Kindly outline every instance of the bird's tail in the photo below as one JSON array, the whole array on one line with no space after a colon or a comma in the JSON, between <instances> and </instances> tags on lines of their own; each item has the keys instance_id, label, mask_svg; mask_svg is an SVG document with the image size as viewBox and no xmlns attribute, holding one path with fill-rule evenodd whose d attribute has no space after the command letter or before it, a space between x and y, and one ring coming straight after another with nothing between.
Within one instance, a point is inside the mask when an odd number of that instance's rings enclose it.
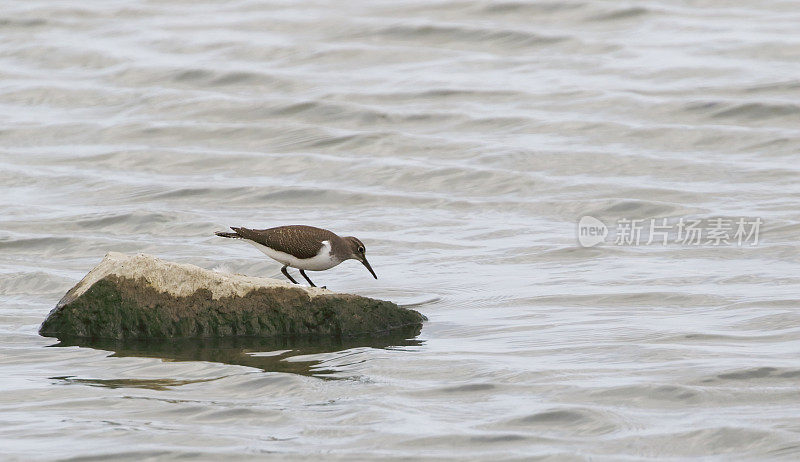
<instances>
[{"instance_id":1,"label":"bird's tail","mask_svg":"<svg viewBox=\"0 0 800 462\"><path fill-rule=\"evenodd\" d=\"M243 237L237 234L238 233L230 232L215 232L215 235L222 237L229 238L241 238Z\"/></svg>"}]
</instances>

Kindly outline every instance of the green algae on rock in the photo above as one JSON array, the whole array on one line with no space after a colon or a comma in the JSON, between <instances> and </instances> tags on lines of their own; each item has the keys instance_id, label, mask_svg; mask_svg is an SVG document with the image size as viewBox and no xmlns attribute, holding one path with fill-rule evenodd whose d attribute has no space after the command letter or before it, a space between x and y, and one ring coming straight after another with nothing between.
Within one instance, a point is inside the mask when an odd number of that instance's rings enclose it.
<instances>
[{"instance_id":1,"label":"green algae on rock","mask_svg":"<svg viewBox=\"0 0 800 462\"><path fill-rule=\"evenodd\" d=\"M133 256L111 252L94 269L66 294L48 316L39 330L41 335L117 339L232 337L242 336L263 337L298 335L345 337L360 335L379 335L410 326L420 326L425 319L420 313L400 307L391 302L349 294L339 294L325 289L300 286L273 279L215 272L192 265L167 262L145 254Z\"/></svg>"}]
</instances>

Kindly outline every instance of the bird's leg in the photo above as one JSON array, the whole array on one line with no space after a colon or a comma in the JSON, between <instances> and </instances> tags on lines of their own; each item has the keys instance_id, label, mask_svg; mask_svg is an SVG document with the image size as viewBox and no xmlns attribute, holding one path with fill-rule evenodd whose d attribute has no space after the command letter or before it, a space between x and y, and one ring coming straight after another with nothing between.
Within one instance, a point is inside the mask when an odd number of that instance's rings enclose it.
<instances>
[{"instance_id":1,"label":"bird's leg","mask_svg":"<svg viewBox=\"0 0 800 462\"><path fill-rule=\"evenodd\" d=\"M300 273L306 280L307 280L311 287L316 287L316 286L310 279L302 269L301 268Z\"/></svg>"},{"instance_id":2,"label":"bird's leg","mask_svg":"<svg viewBox=\"0 0 800 462\"><path fill-rule=\"evenodd\" d=\"M293 279L289 273L288 274L287 267L289 265L284 265L281 270L281 271L292 283L297 284L298 284L296 280Z\"/></svg>"}]
</instances>

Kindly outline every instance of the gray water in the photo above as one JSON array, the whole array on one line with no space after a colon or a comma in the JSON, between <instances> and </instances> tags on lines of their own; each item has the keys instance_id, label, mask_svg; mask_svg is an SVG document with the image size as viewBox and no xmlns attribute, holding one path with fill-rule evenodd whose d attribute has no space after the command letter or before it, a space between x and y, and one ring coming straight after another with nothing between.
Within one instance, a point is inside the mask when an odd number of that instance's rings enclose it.
<instances>
[{"instance_id":1,"label":"gray water","mask_svg":"<svg viewBox=\"0 0 800 462\"><path fill-rule=\"evenodd\" d=\"M800 268L797 239L800 228L800 2L779 0L593 1L489 2L462 0L389 2L177 1L56 2L28 0L1 3L0 29L0 455L7 460L188 458L492 460L797 459L800 455ZM353 260L313 277L322 286L412 305L431 319L419 331L385 339L299 343L277 341L118 345L113 343L77 344L37 336L38 326L60 297L109 251L140 252L223 271L280 278L279 266L249 246L212 235L230 225L265 227L295 223L318 225L365 241L378 281ZM611 240L587 249L577 243L576 222L587 214L613 227L623 219L762 219L758 245L616 245Z\"/></svg>"}]
</instances>

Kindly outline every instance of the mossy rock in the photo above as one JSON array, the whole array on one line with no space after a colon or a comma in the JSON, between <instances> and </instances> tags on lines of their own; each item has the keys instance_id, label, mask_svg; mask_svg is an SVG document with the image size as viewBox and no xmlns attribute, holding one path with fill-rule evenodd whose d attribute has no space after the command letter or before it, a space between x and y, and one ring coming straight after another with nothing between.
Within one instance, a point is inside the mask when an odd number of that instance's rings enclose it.
<instances>
[{"instance_id":1,"label":"mossy rock","mask_svg":"<svg viewBox=\"0 0 800 462\"><path fill-rule=\"evenodd\" d=\"M42 336L116 339L266 337L297 335L346 337L365 335L380 335L411 326L420 326L425 319L420 313L400 307L391 302L356 295L335 293L325 289L299 286L268 278L257 278L211 271L191 265L166 262L148 255L131 256L118 253L109 253L98 266L66 294L45 320L39 331Z\"/></svg>"}]
</instances>

